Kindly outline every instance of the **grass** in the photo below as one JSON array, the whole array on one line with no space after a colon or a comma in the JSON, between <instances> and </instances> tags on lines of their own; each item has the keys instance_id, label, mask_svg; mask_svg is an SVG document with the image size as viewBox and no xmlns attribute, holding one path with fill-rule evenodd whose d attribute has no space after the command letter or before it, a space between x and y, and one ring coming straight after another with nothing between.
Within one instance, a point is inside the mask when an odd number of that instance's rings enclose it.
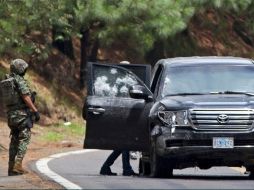
<instances>
[{"instance_id":1,"label":"grass","mask_svg":"<svg viewBox=\"0 0 254 190\"><path fill-rule=\"evenodd\" d=\"M41 136L40 138L42 141L51 142L59 142L64 140L73 141L71 142L76 141L83 140L85 132L85 130L84 123L80 122L76 123L72 123L69 125L64 125L64 123L59 123L49 127Z\"/></svg>"},{"instance_id":2,"label":"grass","mask_svg":"<svg viewBox=\"0 0 254 190\"><path fill-rule=\"evenodd\" d=\"M44 140L48 142L58 142L63 140L64 139L64 135L62 133L58 133L53 131L50 131L46 133L42 138Z\"/></svg>"},{"instance_id":3,"label":"grass","mask_svg":"<svg viewBox=\"0 0 254 190\"><path fill-rule=\"evenodd\" d=\"M83 136L84 134L84 126L81 126L77 124L72 124L68 126L65 126L66 129L67 127L67 134L69 133L71 135Z\"/></svg>"}]
</instances>

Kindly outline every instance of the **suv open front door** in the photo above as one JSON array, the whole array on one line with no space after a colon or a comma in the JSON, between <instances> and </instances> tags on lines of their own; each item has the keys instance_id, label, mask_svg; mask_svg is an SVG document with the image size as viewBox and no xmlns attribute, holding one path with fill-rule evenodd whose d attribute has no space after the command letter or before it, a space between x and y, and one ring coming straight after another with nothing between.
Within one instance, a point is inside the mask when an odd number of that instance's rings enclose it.
<instances>
[{"instance_id":1,"label":"suv open front door","mask_svg":"<svg viewBox=\"0 0 254 190\"><path fill-rule=\"evenodd\" d=\"M127 68L122 68L126 65L114 65L90 63L88 65L88 95L84 106L83 113L86 119L86 135L84 144L84 148L113 149L138 150L148 150L149 142L148 115L153 102L148 102L143 99L134 99L129 96L129 89L134 85L139 85L145 87L150 92L145 84L150 82L144 74L147 72L150 78L150 66L144 65L137 65L138 69L135 70L135 65L132 65L131 70L134 70L138 73L143 73L143 78L144 82L131 72Z\"/></svg>"}]
</instances>

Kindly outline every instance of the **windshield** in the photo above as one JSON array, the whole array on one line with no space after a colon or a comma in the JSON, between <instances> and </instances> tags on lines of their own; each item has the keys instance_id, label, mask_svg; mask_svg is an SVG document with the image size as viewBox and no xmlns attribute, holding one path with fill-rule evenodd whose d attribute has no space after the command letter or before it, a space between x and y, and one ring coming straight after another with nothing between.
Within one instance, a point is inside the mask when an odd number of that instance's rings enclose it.
<instances>
[{"instance_id":1,"label":"windshield","mask_svg":"<svg viewBox=\"0 0 254 190\"><path fill-rule=\"evenodd\" d=\"M228 91L245 92L254 92L254 66L252 65L248 66L244 65L241 66L237 65L219 65L203 65L193 66L173 67L169 67L166 71L166 75L163 81L162 97L170 95L179 94L198 94L215 93Z\"/></svg>"}]
</instances>

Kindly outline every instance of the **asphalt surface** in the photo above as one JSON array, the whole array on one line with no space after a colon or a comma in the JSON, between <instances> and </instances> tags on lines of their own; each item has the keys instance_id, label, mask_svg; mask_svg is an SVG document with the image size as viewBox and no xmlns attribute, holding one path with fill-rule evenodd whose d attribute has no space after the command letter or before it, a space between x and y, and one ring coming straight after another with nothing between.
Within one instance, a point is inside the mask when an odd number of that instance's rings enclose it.
<instances>
[{"instance_id":1,"label":"asphalt surface","mask_svg":"<svg viewBox=\"0 0 254 190\"><path fill-rule=\"evenodd\" d=\"M73 183L85 189L254 189L254 180L249 180L246 174L234 169L226 167L215 167L208 170L201 170L197 168L191 168L180 170L174 170L174 177L171 179L156 179L148 177L128 177L122 176L122 170L121 157L119 157L111 168L113 172L117 172L119 176L100 176L99 171L102 164L110 153L110 151L98 151L92 152L66 156L52 160L48 164L49 168L56 173ZM131 164L136 172L138 172L138 161L131 160Z\"/></svg>"}]
</instances>

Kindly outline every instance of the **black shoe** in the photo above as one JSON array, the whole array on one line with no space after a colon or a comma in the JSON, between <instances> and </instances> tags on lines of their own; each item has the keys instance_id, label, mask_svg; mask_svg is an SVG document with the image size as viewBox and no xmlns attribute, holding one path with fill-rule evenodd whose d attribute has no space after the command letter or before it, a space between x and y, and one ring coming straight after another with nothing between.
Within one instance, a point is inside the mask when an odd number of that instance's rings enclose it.
<instances>
[{"instance_id":1,"label":"black shoe","mask_svg":"<svg viewBox=\"0 0 254 190\"><path fill-rule=\"evenodd\" d=\"M108 167L102 167L100 171L100 174L103 175L116 176L117 176L117 173L112 172L110 168Z\"/></svg>"},{"instance_id":2,"label":"black shoe","mask_svg":"<svg viewBox=\"0 0 254 190\"><path fill-rule=\"evenodd\" d=\"M129 170L127 171L123 171L123 176L138 176L139 174L134 172L133 170Z\"/></svg>"},{"instance_id":3,"label":"black shoe","mask_svg":"<svg viewBox=\"0 0 254 190\"><path fill-rule=\"evenodd\" d=\"M8 176L14 176L21 175L23 174L11 171L8 171Z\"/></svg>"}]
</instances>

